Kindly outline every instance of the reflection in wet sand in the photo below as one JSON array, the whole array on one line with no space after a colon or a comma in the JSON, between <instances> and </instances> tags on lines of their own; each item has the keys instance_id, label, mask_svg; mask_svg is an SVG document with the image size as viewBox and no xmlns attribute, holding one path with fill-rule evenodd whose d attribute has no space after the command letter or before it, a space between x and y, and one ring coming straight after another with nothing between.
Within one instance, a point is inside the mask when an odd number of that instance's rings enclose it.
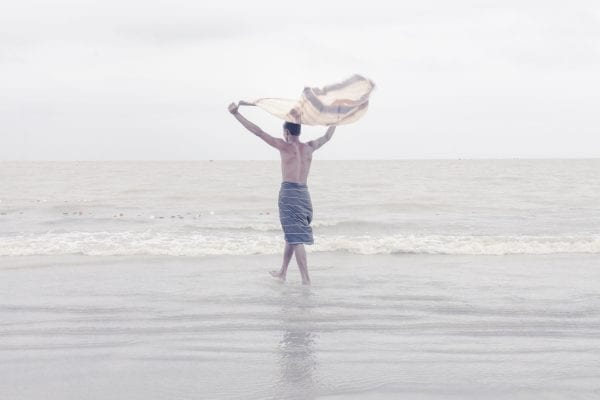
<instances>
[{"instance_id":1,"label":"reflection in wet sand","mask_svg":"<svg viewBox=\"0 0 600 400\"><path fill-rule=\"evenodd\" d=\"M311 287L284 287L282 293L282 304L281 319L283 335L278 347L278 360L280 368L280 376L277 384L278 392L277 398L286 399L313 399L316 395L316 381L315 376L317 368L317 362L315 351L316 334L312 331L311 313L314 306L311 297Z\"/></svg>"}]
</instances>

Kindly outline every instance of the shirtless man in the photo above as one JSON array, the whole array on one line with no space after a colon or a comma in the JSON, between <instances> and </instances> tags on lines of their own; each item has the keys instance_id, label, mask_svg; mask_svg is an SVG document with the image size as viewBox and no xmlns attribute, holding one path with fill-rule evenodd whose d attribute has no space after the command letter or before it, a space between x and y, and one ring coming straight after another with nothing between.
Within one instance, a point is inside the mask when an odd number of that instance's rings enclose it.
<instances>
[{"instance_id":1,"label":"shirtless man","mask_svg":"<svg viewBox=\"0 0 600 400\"><path fill-rule=\"evenodd\" d=\"M229 105L229 110L242 125L269 145L279 150L281 159L282 177L282 183L279 195L279 214L286 241L284 249L282 265L280 271L270 271L271 275L285 281L288 266L293 254L295 253L303 284L310 284L307 263L307 259L304 244L313 244L312 230L310 226L312 219L312 206L307 186L307 180L311 164L313 152L318 149L331 139L335 130L335 126L329 127L325 135L315 140L304 143L300 142L299 138L301 125L287 122L283 126L283 139L273 137L251 122L239 113L237 104L233 103Z\"/></svg>"}]
</instances>

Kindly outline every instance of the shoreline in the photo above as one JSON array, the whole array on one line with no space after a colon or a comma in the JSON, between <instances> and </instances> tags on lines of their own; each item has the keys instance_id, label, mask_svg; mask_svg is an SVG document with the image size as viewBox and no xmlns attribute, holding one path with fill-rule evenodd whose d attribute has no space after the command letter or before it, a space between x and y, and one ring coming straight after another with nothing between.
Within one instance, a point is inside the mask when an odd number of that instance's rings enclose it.
<instances>
[{"instance_id":1,"label":"shoreline","mask_svg":"<svg viewBox=\"0 0 600 400\"><path fill-rule=\"evenodd\" d=\"M15 399L59 398L64 399L147 399L192 398L247 399L281 398L294 399L393 399L402 394L425 399L462 398L529 398L533 397L592 398L600 389L598 363L600 352L600 298L596 289L600 276L600 262L595 255L471 256L422 255L362 256L338 253L308 254L312 286L302 287L294 259L288 270L288 282L282 285L267 273L280 264L280 256L157 257L59 256L0 258L0 380L0 397Z\"/></svg>"}]
</instances>

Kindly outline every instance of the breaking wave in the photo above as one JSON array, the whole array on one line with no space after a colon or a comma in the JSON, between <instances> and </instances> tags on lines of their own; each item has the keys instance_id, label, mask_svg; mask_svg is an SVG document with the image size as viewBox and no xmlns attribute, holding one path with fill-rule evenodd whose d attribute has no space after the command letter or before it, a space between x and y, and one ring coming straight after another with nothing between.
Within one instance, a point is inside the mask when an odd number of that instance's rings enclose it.
<instances>
[{"instance_id":1,"label":"breaking wave","mask_svg":"<svg viewBox=\"0 0 600 400\"><path fill-rule=\"evenodd\" d=\"M281 252L283 241L281 233L257 232L250 234L246 232L211 232L195 233L176 231L147 231L141 232L122 231L118 232L60 232L32 233L0 237L0 256L83 254L92 256L133 255L205 256L216 255L276 254ZM311 251L339 251L360 254L401 254L405 253L418 254L479 255L531 254L583 253L600 253L600 235L595 234L583 235L540 236L526 235L503 236L499 235L416 235L395 234L391 235L316 235Z\"/></svg>"}]
</instances>

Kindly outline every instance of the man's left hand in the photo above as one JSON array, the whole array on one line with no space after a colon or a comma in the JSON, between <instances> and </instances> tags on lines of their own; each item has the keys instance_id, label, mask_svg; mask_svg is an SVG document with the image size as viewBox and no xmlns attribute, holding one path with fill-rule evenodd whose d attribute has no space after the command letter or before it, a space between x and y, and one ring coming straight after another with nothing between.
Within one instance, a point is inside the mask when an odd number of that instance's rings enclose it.
<instances>
[{"instance_id":1,"label":"man's left hand","mask_svg":"<svg viewBox=\"0 0 600 400\"><path fill-rule=\"evenodd\" d=\"M230 113L235 115L238 111L238 105L235 103L231 103L228 108Z\"/></svg>"}]
</instances>

